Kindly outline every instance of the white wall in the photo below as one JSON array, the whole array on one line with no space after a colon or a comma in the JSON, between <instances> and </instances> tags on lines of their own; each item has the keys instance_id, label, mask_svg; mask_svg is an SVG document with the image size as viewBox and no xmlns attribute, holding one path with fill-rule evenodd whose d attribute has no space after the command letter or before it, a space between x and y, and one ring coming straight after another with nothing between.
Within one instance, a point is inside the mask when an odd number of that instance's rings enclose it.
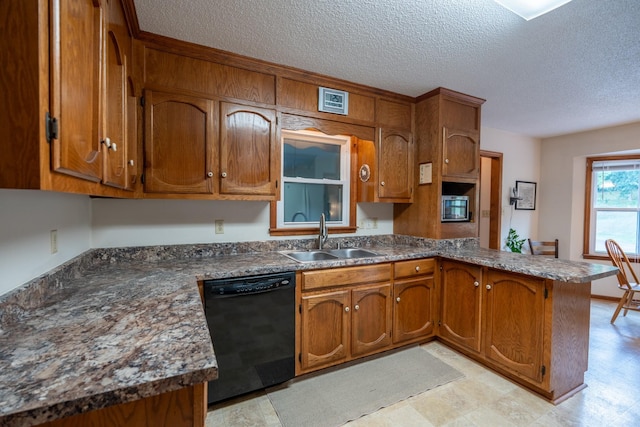
<instances>
[{"instance_id":1,"label":"white wall","mask_svg":"<svg viewBox=\"0 0 640 427\"><path fill-rule=\"evenodd\" d=\"M8 190L0 189L0 294L5 293L82 253L90 248L91 236L91 207L90 198L86 196L30 190ZM57 230L58 252L51 255L50 230Z\"/></svg>"},{"instance_id":2,"label":"white wall","mask_svg":"<svg viewBox=\"0 0 640 427\"><path fill-rule=\"evenodd\" d=\"M585 192L585 157L614 153L620 153L640 149L640 121L636 123L544 139L542 143L542 160L541 165L542 185L539 199L541 207L539 220L542 239L559 237L561 256L576 260L582 260ZM616 281L615 276L592 282L592 295L620 296L615 285ZM595 260L586 260L590 262L600 262ZM609 265L608 261L601 262Z\"/></svg>"},{"instance_id":3,"label":"white wall","mask_svg":"<svg viewBox=\"0 0 640 427\"><path fill-rule=\"evenodd\" d=\"M270 237L269 232L269 202L182 200L137 200L93 199L92 203L93 219L93 236L92 247L114 247L225 242L256 241L291 238L293 237ZM377 229L359 229L357 235L393 234L393 204L380 204L364 203L358 205L357 219L360 224L366 219L377 218ZM215 234L214 220L224 220L224 234Z\"/></svg>"},{"instance_id":4,"label":"white wall","mask_svg":"<svg viewBox=\"0 0 640 427\"><path fill-rule=\"evenodd\" d=\"M67 261L91 248L246 241L272 240L268 233L269 223L269 203L263 202L169 200L140 200L92 199L87 196L28 190L0 190L0 295L9 291ZM361 203L357 209L357 221L363 226L367 219L377 218L377 229L358 229L357 235L393 234L393 204ZM55 228L58 232L58 252L51 255L50 232ZM215 234L214 223L216 219L224 219L224 234Z\"/></svg>"},{"instance_id":5,"label":"white wall","mask_svg":"<svg viewBox=\"0 0 640 427\"><path fill-rule=\"evenodd\" d=\"M505 240L510 227L515 229L521 238L538 238L538 219L542 203L540 198L541 190L539 179L540 175L541 149L541 140L493 128L483 127L481 131L481 149L503 153L502 192L501 246L504 250ZM538 182L536 210L516 210L509 202L509 197L516 180L534 182Z\"/></svg>"}]
</instances>

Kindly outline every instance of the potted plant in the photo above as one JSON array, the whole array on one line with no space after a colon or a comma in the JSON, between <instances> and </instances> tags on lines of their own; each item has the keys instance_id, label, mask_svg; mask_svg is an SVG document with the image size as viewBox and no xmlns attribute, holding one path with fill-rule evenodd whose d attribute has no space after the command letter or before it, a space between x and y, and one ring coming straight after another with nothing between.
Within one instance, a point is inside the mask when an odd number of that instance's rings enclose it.
<instances>
[{"instance_id":1,"label":"potted plant","mask_svg":"<svg viewBox=\"0 0 640 427\"><path fill-rule=\"evenodd\" d=\"M526 239L520 239L516 231L512 228L510 228L506 240L506 245L510 250L511 252L518 253L522 253L522 248L524 243Z\"/></svg>"}]
</instances>

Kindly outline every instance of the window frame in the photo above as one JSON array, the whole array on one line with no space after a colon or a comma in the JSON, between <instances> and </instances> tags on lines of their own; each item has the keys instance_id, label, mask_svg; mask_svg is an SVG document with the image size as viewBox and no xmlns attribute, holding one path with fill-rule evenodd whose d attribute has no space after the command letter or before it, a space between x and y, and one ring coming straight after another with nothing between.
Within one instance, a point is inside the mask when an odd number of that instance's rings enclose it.
<instances>
[{"instance_id":1,"label":"window frame","mask_svg":"<svg viewBox=\"0 0 640 427\"><path fill-rule=\"evenodd\" d=\"M594 185L593 178L593 164L597 162L610 161L635 161L640 162L640 154L634 154L632 155L619 155L609 156L587 157L586 160L585 199L583 241L583 258L588 259L596 259L607 260L610 258L606 252L595 252L595 222L594 214L596 210L593 206ZM627 254L631 260L637 259L640 254L629 252ZM640 205L636 209L628 208L620 208L625 211L636 210L640 216ZM637 232L637 239L640 239L640 228ZM606 209L611 211L611 208Z\"/></svg>"},{"instance_id":2,"label":"window frame","mask_svg":"<svg viewBox=\"0 0 640 427\"><path fill-rule=\"evenodd\" d=\"M320 132L307 130L281 130L281 158L282 169L280 175L281 179L280 194L277 204L277 229L295 229L315 227L319 227L319 219L308 218L306 222L296 223L284 220L284 199L286 183L291 183L325 185L338 185L342 187L342 211L341 216L342 220L338 222L327 220L327 227L343 227L349 225L350 199L351 187L350 183L351 169L350 159L351 155L350 149L351 137L343 135L327 135ZM311 143L340 146L339 154L340 158L339 179L305 178L284 176L285 152L284 146L286 139L294 139Z\"/></svg>"},{"instance_id":3,"label":"window frame","mask_svg":"<svg viewBox=\"0 0 640 427\"><path fill-rule=\"evenodd\" d=\"M374 129L366 127L328 121L314 118L283 114L281 122L283 127L280 132L302 130L317 131L327 135L339 135L348 136L351 140L349 152L350 156L350 171L349 220L347 226L332 226L328 224L328 234L344 233L357 233L356 219L357 201L357 174L353 173L357 170L357 145L359 139L374 140ZM318 227L278 228L277 223L277 204L279 200L280 188L278 188L278 200L270 201L270 222L269 235L274 236L287 236L314 235L318 233ZM279 142L281 149L283 140L281 136ZM280 171L280 180L282 177L282 171Z\"/></svg>"}]
</instances>

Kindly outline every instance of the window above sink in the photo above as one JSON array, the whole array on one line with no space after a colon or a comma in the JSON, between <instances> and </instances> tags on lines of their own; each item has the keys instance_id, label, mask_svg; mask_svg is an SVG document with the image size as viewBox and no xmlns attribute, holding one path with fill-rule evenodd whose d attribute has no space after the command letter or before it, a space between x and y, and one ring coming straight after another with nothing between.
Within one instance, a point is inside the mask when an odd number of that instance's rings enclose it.
<instances>
[{"instance_id":1,"label":"window above sink","mask_svg":"<svg viewBox=\"0 0 640 427\"><path fill-rule=\"evenodd\" d=\"M329 227L349 227L350 213L350 149L351 137L342 135L333 136L314 131L294 131L282 130L282 159L281 196L277 204L277 229L294 229L318 227L320 216L324 212Z\"/></svg>"}]
</instances>

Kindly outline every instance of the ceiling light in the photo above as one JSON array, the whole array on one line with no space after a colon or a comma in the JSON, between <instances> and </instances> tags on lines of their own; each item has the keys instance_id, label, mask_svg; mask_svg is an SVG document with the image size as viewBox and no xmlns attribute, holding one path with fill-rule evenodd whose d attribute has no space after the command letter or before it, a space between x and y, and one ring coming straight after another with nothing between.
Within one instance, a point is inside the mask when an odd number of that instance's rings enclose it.
<instances>
[{"instance_id":1,"label":"ceiling light","mask_svg":"<svg viewBox=\"0 0 640 427\"><path fill-rule=\"evenodd\" d=\"M495 0L497 3L515 13L528 21L553 10L567 3L572 0Z\"/></svg>"}]
</instances>

